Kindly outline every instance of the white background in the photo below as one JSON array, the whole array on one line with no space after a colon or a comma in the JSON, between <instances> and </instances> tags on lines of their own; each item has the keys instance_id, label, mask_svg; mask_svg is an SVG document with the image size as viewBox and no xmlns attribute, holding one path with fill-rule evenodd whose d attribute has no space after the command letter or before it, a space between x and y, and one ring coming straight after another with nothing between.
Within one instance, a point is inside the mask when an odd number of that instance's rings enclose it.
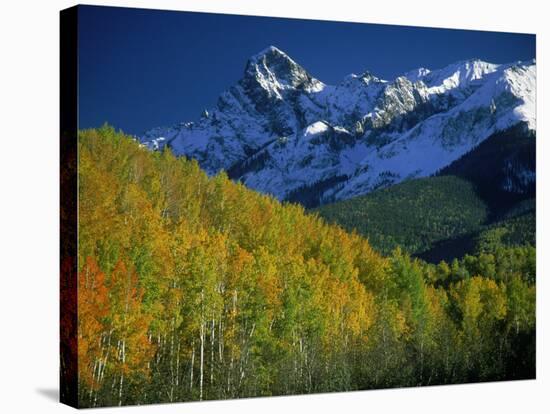
<instances>
[{"instance_id":1,"label":"white background","mask_svg":"<svg viewBox=\"0 0 550 414\"><path fill-rule=\"evenodd\" d=\"M6 413L67 412L73 409L57 404L58 358L58 160L59 54L58 11L76 3L61 0L15 1L4 0L0 5L0 323L0 411ZM538 180L538 341L537 381L530 381L375 391L309 396L182 404L102 410L101 412L167 412L203 413L219 410L225 413L336 412L367 412L480 413L538 413L550 407L549 366L545 326L548 321L548 291L549 247L547 214L540 214L548 210L548 165L543 164L550 154L544 126L550 114L543 115L548 94L544 95L544 66L548 53L548 15L541 0L489 1L474 0L404 1L387 0L372 2L361 0L314 1L296 0L110 1L91 1L86 4L97 4L321 19L537 33L538 99L537 134Z\"/></svg>"}]
</instances>

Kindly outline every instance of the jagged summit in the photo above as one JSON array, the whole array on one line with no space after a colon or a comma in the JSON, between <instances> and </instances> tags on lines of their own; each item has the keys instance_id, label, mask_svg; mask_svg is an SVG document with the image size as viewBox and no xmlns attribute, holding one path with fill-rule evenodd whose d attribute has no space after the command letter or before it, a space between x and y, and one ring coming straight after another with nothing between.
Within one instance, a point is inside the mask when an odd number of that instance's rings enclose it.
<instances>
[{"instance_id":1,"label":"jagged summit","mask_svg":"<svg viewBox=\"0 0 550 414\"><path fill-rule=\"evenodd\" d=\"M345 80L360 80L368 84L368 83L375 82L385 82L385 81L373 74L368 70L366 70L359 74L353 73L352 73L347 76L346 76Z\"/></svg>"},{"instance_id":2,"label":"jagged summit","mask_svg":"<svg viewBox=\"0 0 550 414\"><path fill-rule=\"evenodd\" d=\"M245 70L244 80L259 84L262 88L268 91L270 95L278 98L282 98L281 91L285 89L294 88L301 86L305 88L315 88L315 86L320 86L320 82L312 77L306 70L281 50L274 46L270 46L248 59Z\"/></svg>"},{"instance_id":3,"label":"jagged summit","mask_svg":"<svg viewBox=\"0 0 550 414\"><path fill-rule=\"evenodd\" d=\"M249 62L257 62L261 60L265 59L269 57L274 58L278 58L287 59L293 61L287 54L280 49L275 46L271 45L249 58Z\"/></svg>"},{"instance_id":4,"label":"jagged summit","mask_svg":"<svg viewBox=\"0 0 550 414\"><path fill-rule=\"evenodd\" d=\"M441 69L432 71L421 79L430 87L435 87L439 93L447 90L469 86L473 82L478 81L490 74L497 71L502 65L486 62L479 59L471 59L461 61L448 65Z\"/></svg>"},{"instance_id":5,"label":"jagged summit","mask_svg":"<svg viewBox=\"0 0 550 414\"><path fill-rule=\"evenodd\" d=\"M274 195L283 200L299 200L298 194L313 194L316 203L320 203L352 197L408 179L432 174L473 149L491 135L523 123L532 131L536 129L535 115L536 61L495 64L477 59L464 60L433 70L420 67L386 82L367 71L357 75L348 75L337 85L328 85L315 78L303 67L276 46L270 46L248 59L242 79L220 95L216 106L205 111L196 122L186 122L173 127L152 129L141 138L144 144L154 150L169 146L175 154L195 158L210 175L224 169L233 178L256 190Z\"/></svg>"},{"instance_id":6,"label":"jagged summit","mask_svg":"<svg viewBox=\"0 0 550 414\"><path fill-rule=\"evenodd\" d=\"M430 69L424 67L420 67L407 72L406 72L403 76L407 77L411 82L415 82L422 79L430 73L431 73Z\"/></svg>"}]
</instances>

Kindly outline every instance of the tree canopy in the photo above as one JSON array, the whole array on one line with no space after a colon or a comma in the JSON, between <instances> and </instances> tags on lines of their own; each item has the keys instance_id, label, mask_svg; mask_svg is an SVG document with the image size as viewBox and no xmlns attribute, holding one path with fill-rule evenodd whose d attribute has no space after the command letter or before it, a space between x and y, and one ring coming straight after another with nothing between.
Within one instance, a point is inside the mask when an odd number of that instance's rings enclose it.
<instances>
[{"instance_id":1,"label":"tree canopy","mask_svg":"<svg viewBox=\"0 0 550 414\"><path fill-rule=\"evenodd\" d=\"M127 136L108 126L78 133L79 220L78 323L79 405L87 407L321 392L523 378L535 376L535 248L485 244L484 252L447 263L432 264L413 258L398 248L385 257L376 252L365 238L324 221L295 204L283 203L231 181L223 172L209 179L195 161L174 157L168 150L152 153Z\"/></svg>"}]
</instances>

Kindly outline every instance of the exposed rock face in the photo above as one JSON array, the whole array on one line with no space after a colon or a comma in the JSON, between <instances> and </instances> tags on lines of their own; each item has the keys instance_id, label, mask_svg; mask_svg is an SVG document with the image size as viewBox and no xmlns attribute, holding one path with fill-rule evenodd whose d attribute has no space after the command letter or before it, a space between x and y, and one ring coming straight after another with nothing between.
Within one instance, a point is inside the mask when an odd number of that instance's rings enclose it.
<instances>
[{"instance_id":1,"label":"exposed rock face","mask_svg":"<svg viewBox=\"0 0 550 414\"><path fill-rule=\"evenodd\" d=\"M219 96L216 107L205 111L196 123L188 122L167 128L156 128L146 133L140 140L154 151L169 146L175 154L197 159L201 166L211 175L225 169L230 176L261 192L271 193L281 199L299 200L298 193L307 193L308 204L317 204L358 195L411 178L431 175L474 148L491 135L523 122L531 132L535 130L536 67L534 61L499 65L476 60L462 61L439 70L415 69L389 82L366 72L360 75L348 75L338 86L327 85L315 78L282 51L272 46L248 59L242 79Z\"/></svg>"}]
</instances>

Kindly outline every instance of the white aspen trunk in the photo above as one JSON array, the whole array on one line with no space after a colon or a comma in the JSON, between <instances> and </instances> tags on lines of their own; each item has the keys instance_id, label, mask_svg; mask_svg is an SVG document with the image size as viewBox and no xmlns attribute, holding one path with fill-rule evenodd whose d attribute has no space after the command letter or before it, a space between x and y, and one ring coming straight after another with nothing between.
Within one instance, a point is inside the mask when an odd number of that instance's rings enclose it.
<instances>
[{"instance_id":1,"label":"white aspen trunk","mask_svg":"<svg viewBox=\"0 0 550 414\"><path fill-rule=\"evenodd\" d=\"M109 333L107 344L107 350L105 354L99 379L100 383L102 383L104 378L105 371L110 353L111 349L111 339L113 330L111 329ZM96 394L96 400L97 398L97 392Z\"/></svg>"},{"instance_id":2,"label":"white aspen trunk","mask_svg":"<svg viewBox=\"0 0 550 414\"><path fill-rule=\"evenodd\" d=\"M122 404L122 391L124 379L124 375L122 372L120 376L119 389L119 404L117 405L121 406Z\"/></svg>"},{"instance_id":3,"label":"white aspen trunk","mask_svg":"<svg viewBox=\"0 0 550 414\"><path fill-rule=\"evenodd\" d=\"M299 372L300 382L302 381L303 375L303 362L302 364L303 358L303 340L301 336L300 335L299 341L300 357L300 361Z\"/></svg>"},{"instance_id":4,"label":"white aspen trunk","mask_svg":"<svg viewBox=\"0 0 550 414\"><path fill-rule=\"evenodd\" d=\"M223 333L222 318L220 318L218 325L218 344L219 362L223 364Z\"/></svg>"},{"instance_id":5,"label":"white aspen trunk","mask_svg":"<svg viewBox=\"0 0 550 414\"><path fill-rule=\"evenodd\" d=\"M99 361L97 384L97 385L94 396L92 406L95 407L97 400L98 393L100 388L101 380L102 373L104 368L103 367L103 360L102 357Z\"/></svg>"},{"instance_id":6,"label":"white aspen trunk","mask_svg":"<svg viewBox=\"0 0 550 414\"><path fill-rule=\"evenodd\" d=\"M201 400L202 402L203 396L203 392L204 370L204 345L205 325L204 321L201 321L200 328L200 367L199 396L199 400Z\"/></svg>"},{"instance_id":7,"label":"white aspen trunk","mask_svg":"<svg viewBox=\"0 0 550 414\"><path fill-rule=\"evenodd\" d=\"M175 319L173 318L172 318L172 331L170 341L170 360L169 364L170 370L170 389L169 396L170 402L173 402L174 384L174 369L173 365L174 341Z\"/></svg>"},{"instance_id":8,"label":"white aspen trunk","mask_svg":"<svg viewBox=\"0 0 550 414\"><path fill-rule=\"evenodd\" d=\"M157 347L160 351L161 347L161 337L160 332L157 337ZM161 352L157 352L156 359L156 364L158 365L160 358Z\"/></svg>"},{"instance_id":9,"label":"white aspen trunk","mask_svg":"<svg viewBox=\"0 0 550 414\"><path fill-rule=\"evenodd\" d=\"M192 351L191 360L190 379L190 391L191 393L193 388L194 370L195 350L194 345L194 341L192 341Z\"/></svg>"},{"instance_id":10,"label":"white aspen trunk","mask_svg":"<svg viewBox=\"0 0 550 414\"><path fill-rule=\"evenodd\" d=\"M124 379L124 373L122 372L120 376L119 393L119 406L123 405L122 404L122 394ZM125 364L125 355L126 357L125 350L125 341L122 341L122 363Z\"/></svg>"},{"instance_id":11,"label":"white aspen trunk","mask_svg":"<svg viewBox=\"0 0 550 414\"><path fill-rule=\"evenodd\" d=\"M233 374L234 364L234 351L232 346L231 348L231 350L230 363L227 378L227 391L230 396L231 394L231 386L232 388L231 379Z\"/></svg>"},{"instance_id":12,"label":"white aspen trunk","mask_svg":"<svg viewBox=\"0 0 550 414\"><path fill-rule=\"evenodd\" d=\"M125 305L123 317L123 328L124 336L122 340L121 353L122 359L121 357L123 368L124 368L126 357L125 336L127 332L127 324L126 326L127 321L126 317L129 311L130 296L131 288L130 284L131 280L131 276L130 272L127 272L126 295ZM122 370L120 377L119 390L118 394L119 400L119 406L123 405L122 404L122 394L124 382L124 370Z\"/></svg>"},{"instance_id":13,"label":"white aspen trunk","mask_svg":"<svg viewBox=\"0 0 550 414\"><path fill-rule=\"evenodd\" d=\"M295 383L297 379L298 368L297 365L297 360L295 348L296 348L296 334L293 328L292 335L292 342L293 358L294 378Z\"/></svg>"},{"instance_id":14,"label":"white aspen trunk","mask_svg":"<svg viewBox=\"0 0 550 414\"><path fill-rule=\"evenodd\" d=\"M253 336L255 329L256 324L254 323L253 322L250 332L247 339L246 335L243 339L243 350L246 349L245 355L243 359L241 356L240 371L239 382L239 386L241 385L243 380L244 380L246 373L246 369L248 362L250 351L250 347L248 346L248 342L250 341ZM245 326L245 333L246 331L246 324Z\"/></svg>"},{"instance_id":15,"label":"white aspen trunk","mask_svg":"<svg viewBox=\"0 0 550 414\"><path fill-rule=\"evenodd\" d=\"M210 340L211 344L211 348L210 353L211 353L210 364L210 384L211 388L212 388L214 377L214 358L215 350L214 352L215 332L215 320L213 317L211 325L211 336Z\"/></svg>"},{"instance_id":16,"label":"white aspen trunk","mask_svg":"<svg viewBox=\"0 0 550 414\"><path fill-rule=\"evenodd\" d=\"M96 372L97 372L99 368L98 363L98 359L96 359L94 363L94 366L92 374L92 386L90 387L89 396L89 400L90 404L92 403L93 393L94 386L96 381Z\"/></svg>"},{"instance_id":17,"label":"white aspen trunk","mask_svg":"<svg viewBox=\"0 0 550 414\"><path fill-rule=\"evenodd\" d=\"M175 379L176 387L179 387L179 376L180 358L180 348L181 342L178 340L177 352L176 357L176 377Z\"/></svg>"},{"instance_id":18,"label":"white aspen trunk","mask_svg":"<svg viewBox=\"0 0 550 414\"><path fill-rule=\"evenodd\" d=\"M205 344L206 324L204 306L204 287L201 291L201 304L200 327L199 337L200 341L200 360L199 383L199 399L201 402L203 398L204 384L204 352Z\"/></svg>"},{"instance_id":19,"label":"white aspen trunk","mask_svg":"<svg viewBox=\"0 0 550 414\"><path fill-rule=\"evenodd\" d=\"M121 340L119 340L117 341L116 354L116 359L117 357L119 361L121 357ZM113 380L111 392L114 394L115 390L115 386L117 382L117 380L116 375L113 375Z\"/></svg>"},{"instance_id":20,"label":"white aspen trunk","mask_svg":"<svg viewBox=\"0 0 550 414\"><path fill-rule=\"evenodd\" d=\"M232 344L231 348L230 365L227 378L227 391L229 395L232 395L232 381L233 373L235 365L235 361L234 344ZM232 320L233 332L236 332L236 324L235 320L237 311L238 291L235 289L233 293L232 304L233 309L232 316L233 316Z\"/></svg>"}]
</instances>

